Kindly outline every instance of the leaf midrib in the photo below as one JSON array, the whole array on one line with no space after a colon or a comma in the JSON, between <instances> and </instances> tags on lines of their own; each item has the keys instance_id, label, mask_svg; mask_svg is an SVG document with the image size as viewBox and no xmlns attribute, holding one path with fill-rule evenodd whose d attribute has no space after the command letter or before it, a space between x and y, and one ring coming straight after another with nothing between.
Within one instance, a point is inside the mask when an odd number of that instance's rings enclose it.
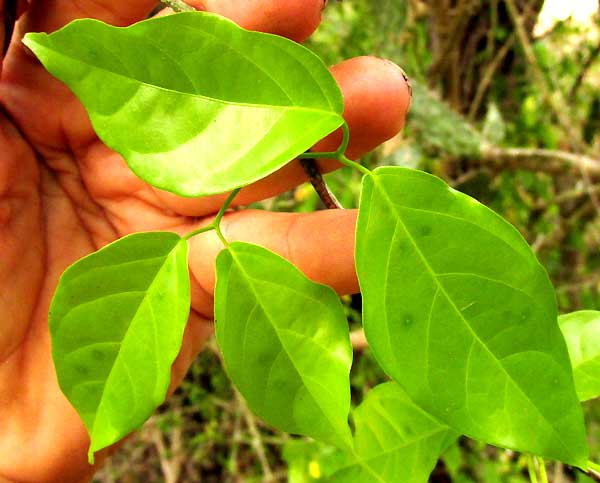
<instances>
[{"instance_id":1,"label":"leaf midrib","mask_svg":"<svg viewBox=\"0 0 600 483\"><path fill-rule=\"evenodd\" d=\"M374 184L380 191L383 195L384 199L392 209L392 212L396 215L395 217L406 233L408 238L422 262L440 291L457 314L473 337L488 353L492 359L505 375L507 379L511 381L513 385L525 398L531 405L552 432L568 454L573 454L569 447L565 443L555 428L540 411L527 394L511 376L493 353L479 337L464 317L446 291L444 286L439 282L437 275L429 264L423 253L420 249L414 238L403 221L395 205L391 199L384 186L379 180L377 174L371 173Z\"/></svg>"},{"instance_id":2,"label":"leaf midrib","mask_svg":"<svg viewBox=\"0 0 600 483\"><path fill-rule=\"evenodd\" d=\"M331 420L328 414L321 405L310 389L310 385L306 384L305 379L303 375L296 365L294 359L290 354L282 339L277 326L273 321L262 303L254 285L251 281L252 279L236 255L233 249L230 246L229 251L233 260L244 275L248 285L254 296L256 302L269 321L278 339L280 344L298 375L302 381L308 392L316 405L320 408L321 412L326 418L329 424L342 439L343 442L347 439L344 434L339 432L339 428Z\"/></svg>"},{"instance_id":3,"label":"leaf midrib","mask_svg":"<svg viewBox=\"0 0 600 483\"><path fill-rule=\"evenodd\" d=\"M276 84L291 102L293 102L287 91L282 87L280 83L263 68L252 59L220 38L214 34L196 27L195 25L183 24L182 27L215 39L221 45L236 53L253 65L262 72ZM323 88L322 83L318 81L304 63L300 62L296 56L293 55L289 57L298 64L307 73L317 86L333 112L337 112L329 96ZM273 37L281 38L271 34L246 30L241 28L232 22L228 22L233 24L232 27L242 31L244 35L256 37L260 35L270 39ZM227 21L213 14L203 12L203 14L211 17L219 23ZM196 13L185 13L184 11L183 15L196 15ZM282 51L278 44L274 46L280 51ZM307 49L310 54L314 55L311 51ZM163 49L157 46L162 52ZM286 41L289 39L283 39Z\"/></svg>"},{"instance_id":4,"label":"leaf midrib","mask_svg":"<svg viewBox=\"0 0 600 483\"><path fill-rule=\"evenodd\" d=\"M91 438L95 434L96 424L98 414L103 406L105 390L112 375L117 361L118 361L121 354L121 350L123 345L126 341L130 332L131 322L122 340L119 344L119 348L111 366L111 368L103 386L98 405L94 414L93 428L90 432ZM164 261L160 266L156 272L156 274L144 292L148 294L156 282L158 276L164 268L167 263L179 247L182 240L180 239L164 257ZM140 309L148 295L144 295L137 306L136 310L130 321L134 321ZM123 362L123 366L127 373L128 378L131 378L127 365ZM175 283L174 285L179 289L179 284ZM155 359L156 366L159 362ZM177 300L180 297L176 297Z\"/></svg>"},{"instance_id":5,"label":"leaf midrib","mask_svg":"<svg viewBox=\"0 0 600 483\"><path fill-rule=\"evenodd\" d=\"M167 88L141 81L135 77L127 77L127 76L104 67L100 67L78 57L66 54L55 49L53 45L46 45L34 40L30 36L29 40L24 38L24 42L27 46L28 41L32 41L42 48L50 51L56 55L87 66L93 69L104 72L113 76L118 77L130 82L134 82L149 88L171 93L182 96L191 97L195 99L201 99L205 101L220 104L227 106L261 109L281 110L286 111L290 110L316 113L322 116L332 116L342 118L341 114L333 110L318 109L295 105L260 104L250 103L246 103L215 98L195 93L190 93ZM51 40L47 34L43 34L47 38Z\"/></svg>"},{"instance_id":6,"label":"leaf midrib","mask_svg":"<svg viewBox=\"0 0 600 483\"><path fill-rule=\"evenodd\" d=\"M442 433L448 431L449 427L442 427L423 434L417 437L410 439L382 451L376 455L365 458L362 458L354 449L353 453L356 458L356 462L350 464L340 468L338 471L343 471L349 469L357 465L364 468L379 479L379 481L385 482L386 481L369 466L369 462L370 462L379 458L416 444L422 440L425 440L431 438L439 433ZM372 432L372 427L370 427L370 428Z\"/></svg>"}]
</instances>

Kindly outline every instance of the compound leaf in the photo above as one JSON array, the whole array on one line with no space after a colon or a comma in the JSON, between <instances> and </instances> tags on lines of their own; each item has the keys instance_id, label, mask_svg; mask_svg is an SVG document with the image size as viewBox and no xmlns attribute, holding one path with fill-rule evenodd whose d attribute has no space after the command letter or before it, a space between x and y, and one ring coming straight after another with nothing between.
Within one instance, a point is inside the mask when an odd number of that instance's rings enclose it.
<instances>
[{"instance_id":1,"label":"compound leaf","mask_svg":"<svg viewBox=\"0 0 600 483\"><path fill-rule=\"evenodd\" d=\"M66 270L61 278L49 312L53 359L61 389L83 420L91 439L89 454L91 462L95 452L116 442L140 426L165 399L170 380L171 366L180 349L190 307L190 294L186 242L173 233L141 233L126 237L80 260Z\"/></svg>"},{"instance_id":2,"label":"compound leaf","mask_svg":"<svg viewBox=\"0 0 600 483\"><path fill-rule=\"evenodd\" d=\"M440 179L422 172L401 168L378 168L364 180L357 232L357 270L363 295L364 325L369 344L384 370L400 383L415 403L458 432L489 443L556 459L578 466L586 465L587 449L582 412L575 390L568 352L557 322L557 311L553 289L545 271L517 230L499 216L473 199L451 189Z\"/></svg>"},{"instance_id":3,"label":"compound leaf","mask_svg":"<svg viewBox=\"0 0 600 483\"><path fill-rule=\"evenodd\" d=\"M581 402L600 396L600 312L594 311L579 311L559 317L560 327L565 337L571 360L577 393Z\"/></svg>"},{"instance_id":4,"label":"compound leaf","mask_svg":"<svg viewBox=\"0 0 600 483\"><path fill-rule=\"evenodd\" d=\"M361 483L369 481L385 483L425 483L435 466L441 452L458 436L444 425L415 405L401 387L393 381L375 387L367 395L364 401L353 411L353 419L355 423L355 449L353 461L346 467L336 472L329 483Z\"/></svg>"},{"instance_id":5,"label":"compound leaf","mask_svg":"<svg viewBox=\"0 0 600 483\"><path fill-rule=\"evenodd\" d=\"M215 295L215 313L216 335L229 376L247 401L250 408L267 422L287 432L305 435L346 449L351 446L351 435L348 423L350 404L349 374L352 361L352 349L350 344L347 321L339 298L331 288L312 282L295 267L283 258L263 248L245 243L236 242L220 253L217 262L217 281Z\"/></svg>"},{"instance_id":6,"label":"compound leaf","mask_svg":"<svg viewBox=\"0 0 600 483\"><path fill-rule=\"evenodd\" d=\"M216 15L202 12L189 12L147 20L125 28L117 28L92 19L77 20L49 35L42 33L27 34L24 41L51 73L69 86L83 104L100 139L123 156L132 170L140 177L154 186L185 196L198 196L224 192L249 184L275 171L342 124L343 101L337 84L321 60L306 48L282 37L243 30L232 22Z\"/></svg>"}]
</instances>

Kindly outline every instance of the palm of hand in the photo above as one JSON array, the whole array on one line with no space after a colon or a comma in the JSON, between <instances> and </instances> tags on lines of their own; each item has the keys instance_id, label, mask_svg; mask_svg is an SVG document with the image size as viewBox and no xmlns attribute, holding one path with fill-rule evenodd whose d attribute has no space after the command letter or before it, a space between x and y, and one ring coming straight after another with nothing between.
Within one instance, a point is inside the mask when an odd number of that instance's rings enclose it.
<instances>
[{"instance_id":1,"label":"palm of hand","mask_svg":"<svg viewBox=\"0 0 600 483\"><path fill-rule=\"evenodd\" d=\"M47 311L58 280L65 268L76 260L125 235L140 231L167 230L184 234L211 220L224 197L184 200L152 188L133 176L120 157L97 140L83 109L66 87L51 77L21 45L13 45L4 63L0 85L0 312L3 316L0 334L0 428L0 481L82 481L94 471L87 466L87 435L79 418L59 390L50 354ZM355 214L351 212L323 212L305 216L243 211L225 217L224 229L230 238L258 242L288 257L312 277L345 293L356 289L352 252ZM375 93L365 99L365 87L357 82L357 66L339 66L337 74L347 101L346 116L353 131L358 131L350 154L361 154L399 130L408 104L408 92L399 72L375 59L361 59L375 69L371 73L383 89L373 89L373 78L364 80ZM214 283L214 259L220 247L218 240L209 234L192 239L190 259L193 308L181 353L173 368L173 388L181 379L191 361L211 332L212 294ZM154 3L146 0L131 1L128 7L114 7L129 11L111 15L110 1L89 1L60 7L60 1L34 3L19 26L25 31L50 31L80 16L92 16L114 23L129 23L141 19ZM295 164L243 191L238 198L240 205L271 196L300 183L305 178L299 166ZM341 247L326 269L321 266L319 253L327 253L334 244ZM335 149L336 138L324 142L320 149ZM371 109L377 100L387 103L387 110ZM389 105L390 88L397 101ZM280 2L281 15L286 15L284 2ZM248 3L279 3L262 0ZM83 4L90 4L88 11L81 10ZM321 1L311 2L320 9Z\"/></svg>"}]
</instances>

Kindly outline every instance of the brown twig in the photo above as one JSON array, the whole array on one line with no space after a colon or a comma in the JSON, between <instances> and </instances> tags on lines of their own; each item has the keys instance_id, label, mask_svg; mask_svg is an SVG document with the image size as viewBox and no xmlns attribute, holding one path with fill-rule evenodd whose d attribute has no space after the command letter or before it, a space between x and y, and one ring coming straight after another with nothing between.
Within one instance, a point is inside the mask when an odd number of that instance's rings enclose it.
<instances>
[{"instance_id":1,"label":"brown twig","mask_svg":"<svg viewBox=\"0 0 600 483\"><path fill-rule=\"evenodd\" d=\"M196 11L196 9L195 9L183 1L181 0L162 0L160 1L177 12Z\"/></svg>"},{"instance_id":2,"label":"brown twig","mask_svg":"<svg viewBox=\"0 0 600 483\"><path fill-rule=\"evenodd\" d=\"M600 41L592 50L586 60L583 64L573 84L567 97L570 102L574 102L577 92L581 86L586 75L600 54Z\"/></svg>"},{"instance_id":3,"label":"brown twig","mask_svg":"<svg viewBox=\"0 0 600 483\"><path fill-rule=\"evenodd\" d=\"M161 2L159 2L152 10L148 16L147 18L151 18L155 16L165 9L168 8L166 4Z\"/></svg>"},{"instance_id":4,"label":"brown twig","mask_svg":"<svg viewBox=\"0 0 600 483\"><path fill-rule=\"evenodd\" d=\"M355 351L362 351L368 347L368 343L363 329L359 329L354 331L350 333L350 338L352 346Z\"/></svg>"},{"instance_id":5,"label":"brown twig","mask_svg":"<svg viewBox=\"0 0 600 483\"><path fill-rule=\"evenodd\" d=\"M514 0L504 0L515 29L515 33L526 59L533 76L542 95L543 100L548 107L552 110L554 116L558 121L565 133L569 136L572 143L580 150L582 143L581 136L573 127L570 118L567 116L564 108L567 105L552 79L548 80L544 74L538 62L528 35L523 25L523 20L515 4Z\"/></svg>"},{"instance_id":6,"label":"brown twig","mask_svg":"<svg viewBox=\"0 0 600 483\"><path fill-rule=\"evenodd\" d=\"M494 146L486 146L482 148L480 160L486 163L498 164L503 167L506 165L516 164L518 168L528 163L534 163L536 168L543 171L554 172L562 170L566 167L573 168L584 171L594 178L600 178L600 161L585 155L571 153L566 151L530 148L502 148Z\"/></svg>"},{"instance_id":7,"label":"brown twig","mask_svg":"<svg viewBox=\"0 0 600 483\"><path fill-rule=\"evenodd\" d=\"M317 164L314 159L301 159L300 162L312 185L319 196L319 197L327 209L343 209L343 208L335 196L329 189L320 172Z\"/></svg>"},{"instance_id":8,"label":"brown twig","mask_svg":"<svg viewBox=\"0 0 600 483\"><path fill-rule=\"evenodd\" d=\"M449 34L443 45L443 49L439 50L434 61L429 69L428 75L431 77L437 77L447 63L449 59L449 54L455 47L461 39L468 21L468 17L465 13L467 5L467 1L461 1L455 8L454 16L454 21L452 25L448 30ZM448 13L445 8L439 10L443 12L446 23L448 18Z\"/></svg>"},{"instance_id":9,"label":"brown twig","mask_svg":"<svg viewBox=\"0 0 600 483\"><path fill-rule=\"evenodd\" d=\"M256 425L256 421L253 415L248 408L244 400L237 390L234 389L235 397L243 416L252 439L251 440L251 445L259 461L263 474L263 481L269 483L274 481L273 471L272 470L269 463L261 436Z\"/></svg>"},{"instance_id":10,"label":"brown twig","mask_svg":"<svg viewBox=\"0 0 600 483\"><path fill-rule=\"evenodd\" d=\"M174 427L172 431L170 448L169 446L168 450L162 434L154 419L150 429L151 431L151 437L155 445L159 455L160 464L166 483L177 483L181 474L183 466L187 458L183 450L182 436L182 432L179 426Z\"/></svg>"},{"instance_id":11,"label":"brown twig","mask_svg":"<svg viewBox=\"0 0 600 483\"><path fill-rule=\"evenodd\" d=\"M468 120L473 121L480 107L486 93L492 81L495 74L512 47L515 40L515 35L511 34L492 60L488 65L480 81L473 101L469 109Z\"/></svg>"},{"instance_id":12,"label":"brown twig","mask_svg":"<svg viewBox=\"0 0 600 483\"><path fill-rule=\"evenodd\" d=\"M580 152L584 152L584 143L581 134L578 130L574 129L572 121L567 114L565 108L568 104L557 87L557 84L552 77L546 78L539 65L530 41L523 26L523 21L516 7L514 0L505 0L508 11L515 27L517 38L525 54L525 56L542 95L543 99L546 104L552 111L560 126L570 139L570 141L575 149ZM586 167L582 165L577 165L583 182L589 187L591 184L590 173ZM589 190L589 197L596 211L600 213L600 200L596 194L591 190ZM594 236L600 241L600 233Z\"/></svg>"},{"instance_id":13,"label":"brown twig","mask_svg":"<svg viewBox=\"0 0 600 483\"><path fill-rule=\"evenodd\" d=\"M594 481L599 482L600 482L600 473L599 473L594 470L590 468L588 468L587 471L583 471L584 475L585 474Z\"/></svg>"}]
</instances>

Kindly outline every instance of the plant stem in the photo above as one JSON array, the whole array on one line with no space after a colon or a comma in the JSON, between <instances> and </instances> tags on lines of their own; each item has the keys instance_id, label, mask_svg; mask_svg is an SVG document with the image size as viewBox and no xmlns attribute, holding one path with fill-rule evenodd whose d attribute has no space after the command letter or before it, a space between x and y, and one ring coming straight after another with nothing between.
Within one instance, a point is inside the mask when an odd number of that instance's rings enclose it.
<instances>
[{"instance_id":1,"label":"plant stem","mask_svg":"<svg viewBox=\"0 0 600 483\"><path fill-rule=\"evenodd\" d=\"M305 158L316 159L325 158L338 159L340 155L344 155L349 143L350 135L349 128L345 120L344 123L341 127L343 132L343 137L342 141L340 145L336 151L328 152L307 152L297 156L301 159Z\"/></svg>"},{"instance_id":2,"label":"plant stem","mask_svg":"<svg viewBox=\"0 0 600 483\"><path fill-rule=\"evenodd\" d=\"M228 247L229 243L224 236L221 229L220 225L223 217L228 209L235 198L240 192L241 188L238 188L231 192L231 193L222 206L213 222L214 228L218 236L226 247Z\"/></svg>"},{"instance_id":3,"label":"plant stem","mask_svg":"<svg viewBox=\"0 0 600 483\"><path fill-rule=\"evenodd\" d=\"M215 231L225 246L228 246L229 244L225 238L220 228L220 224L223 217L225 213L239 192L240 192L241 188L238 188L231 193L228 197L225 202L222 206L212 223L201 228L193 231L189 233L183 237L184 240L188 240L197 235L211 231Z\"/></svg>"},{"instance_id":4,"label":"plant stem","mask_svg":"<svg viewBox=\"0 0 600 483\"><path fill-rule=\"evenodd\" d=\"M336 152L339 155L344 155L348 147L350 138L350 133L349 128L347 122L344 121L344 124L342 125L343 135L343 139L341 144Z\"/></svg>"},{"instance_id":5,"label":"plant stem","mask_svg":"<svg viewBox=\"0 0 600 483\"><path fill-rule=\"evenodd\" d=\"M350 134L347 123L344 121L342 126L343 134L343 138L341 144L335 152L324 152L318 153L308 152L299 156L300 162L312 185L327 209L343 209L343 207L338 201L334 195L329 189L320 172L316 162L316 158L327 158L338 159L340 155L343 155L348 147Z\"/></svg>"},{"instance_id":6,"label":"plant stem","mask_svg":"<svg viewBox=\"0 0 600 483\"><path fill-rule=\"evenodd\" d=\"M160 1L169 7L174 11L179 12L196 11L197 10L187 4L182 0L162 0Z\"/></svg>"},{"instance_id":7,"label":"plant stem","mask_svg":"<svg viewBox=\"0 0 600 483\"><path fill-rule=\"evenodd\" d=\"M549 483L544 459L540 457L536 457L540 474L540 483Z\"/></svg>"},{"instance_id":8,"label":"plant stem","mask_svg":"<svg viewBox=\"0 0 600 483\"><path fill-rule=\"evenodd\" d=\"M527 464L529 476L531 483L538 483L538 479L537 477L534 459L531 455L527 455Z\"/></svg>"},{"instance_id":9,"label":"plant stem","mask_svg":"<svg viewBox=\"0 0 600 483\"><path fill-rule=\"evenodd\" d=\"M328 209L344 209L328 187L320 172L315 160L313 159L301 159L300 162L312 185L324 205Z\"/></svg>"},{"instance_id":10,"label":"plant stem","mask_svg":"<svg viewBox=\"0 0 600 483\"><path fill-rule=\"evenodd\" d=\"M214 222L210 224L199 229L193 231L184 236L183 239L188 240L197 235L211 231L215 230L215 227Z\"/></svg>"},{"instance_id":11,"label":"plant stem","mask_svg":"<svg viewBox=\"0 0 600 483\"><path fill-rule=\"evenodd\" d=\"M367 168L358 163L351 160L346 157L345 155L341 154L337 159L342 163L348 166L358 170L365 175L370 175L371 171Z\"/></svg>"}]
</instances>

